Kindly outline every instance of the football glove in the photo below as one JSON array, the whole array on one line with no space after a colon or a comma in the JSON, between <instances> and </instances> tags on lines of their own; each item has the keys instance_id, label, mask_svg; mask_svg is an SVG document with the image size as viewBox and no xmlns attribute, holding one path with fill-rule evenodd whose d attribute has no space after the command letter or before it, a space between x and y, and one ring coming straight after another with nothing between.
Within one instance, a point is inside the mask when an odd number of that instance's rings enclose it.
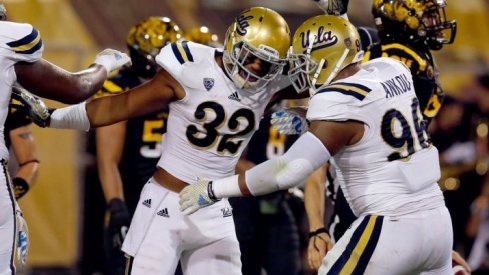
<instances>
[{"instance_id":1,"label":"football glove","mask_svg":"<svg viewBox=\"0 0 489 275\"><path fill-rule=\"evenodd\" d=\"M306 118L307 108L302 106L296 107L286 108L277 112L273 113L271 119L271 123L275 128L278 131L282 134L289 135L300 135L308 131L308 122Z\"/></svg>"},{"instance_id":2,"label":"football glove","mask_svg":"<svg viewBox=\"0 0 489 275\"><path fill-rule=\"evenodd\" d=\"M126 236L131 220L129 211L124 201L120 199L116 198L110 201L108 205L109 218L108 229L111 239L113 247L120 250L123 242Z\"/></svg>"},{"instance_id":3,"label":"football glove","mask_svg":"<svg viewBox=\"0 0 489 275\"><path fill-rule=\"evenodd\" d=\"M50 117L50 112L48 108L43 101L34 95L19 86L12 86L12 99L17 100L21 104L14 104L13 108L22 108L35 124L41 127L46 127L49 125Z\"/></svg>"},{"instance_id":4,"label":"football glove","mask_svg":"<svg viewBox=\"0 0 489 275\"><path fill-rule=\"evenodd\" d=\"M107 71L107 73L109 73L114 70L120 69L123 66L127 64L129 66L131 65L131 61L130 57L126 54L116 50L112 49L106 49L101 52L97 54L94 63L97 64L101 65L105 67Z\"/></svg>"},{"instance_id":5,"label":"football glove","mask_svg":"<svg viewBox=\"0 0 489 275\"><path fill-rule=\"evenodd\" d=\"M197 183L188 185L180 191L179 195L179 199L180 209L185 215L189 215L195 212L199 209L213 204L219 200L215 198L212 188L212 182L207 179L203 178L198 178Z\"/></svg>"}]
</instances>

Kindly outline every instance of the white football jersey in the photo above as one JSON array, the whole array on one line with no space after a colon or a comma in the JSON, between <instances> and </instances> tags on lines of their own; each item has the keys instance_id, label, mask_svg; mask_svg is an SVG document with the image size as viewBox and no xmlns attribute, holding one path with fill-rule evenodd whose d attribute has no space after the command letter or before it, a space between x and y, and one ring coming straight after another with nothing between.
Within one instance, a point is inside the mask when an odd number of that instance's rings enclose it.
<instances>
[{"instance_id":1,"label":"white football jersey","mask_svg":"<svg viewBox=\"0 0 489 275\"><path fill-rule=\"evenodd\" d=\"M0 21L0 70L2 82L0 80L0 126L0 159L8 160L8 151L4 142L4 125L8 112L12 86L16 80L16 75L14 67L16 63L21 61L28 62L34 62L42 58L43 44L39 33L32 25L5 21Z\"/></svg>"},{"instance_id":2,"label":"white football jersey","mask_svg":"<svg viewBox=\"0 0 489 275\"><path fill-rule=\"evenodd\" d=\"M191 184L195 182L198 176L213 179L223 178L235 174L235 166L243 150L258 127L261 118L267 105L274 94L290 84L288 77L280 75L265 88L260 91L252 93L237 88L215 61L216 49L191 42L184 41L170 44L163 48L156 58L157 63L167 71L184 87L186 94L185 98L169 104L169 116L167 124L167 133L163 136L162 147L163 154L157 164L179 179Z\"/></svg>"},{"instance_id":3,"label":"white football jersey","mask_svg":"<svg viewBox=\"0 0 489 275\"><path fill-rule=\"evenodd\" d=\"M440 176L438 151L429 141L422 120L422 116L409 69L395 59L379 58L362 64L362 69L354 75L332 83L327 87L319 91L311 98L307 115L308 120L324 120L337 121L356 120L364 123L365 127L364 135L358 143L344 148L332 158L332 163L335 167L338 179L353 212L358 216L367 214L386 215L400 215L427 209L435 208L444 204L443 196L437 182Z\"/></svg>"}]
</instances>

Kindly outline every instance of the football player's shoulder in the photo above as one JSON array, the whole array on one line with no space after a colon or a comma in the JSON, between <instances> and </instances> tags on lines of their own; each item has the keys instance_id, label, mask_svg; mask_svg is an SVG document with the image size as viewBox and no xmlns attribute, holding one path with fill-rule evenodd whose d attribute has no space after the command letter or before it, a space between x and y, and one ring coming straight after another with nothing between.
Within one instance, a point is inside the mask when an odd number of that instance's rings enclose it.
<instances>
[{"instance_id":1,"label":"football player's shoulder","mask_svg":"<svg viewBox=\"0 0 489 275\"><path fill-rule=\"evenodd\" d=\"M167 71L173 75L177 79L181 76L184 68L205 66L207 62L214 62L214 55L215 49L211 47L204 45L188 41L177 41L165 46L156 57L156 62Z\"/></svg>"},{"instance_id":2,"label":"football player's shoulder","mask_svg":"<svg viewBox=\"0 0 489 275\"><path fill-rule=\"evenodd\" d=\"M31 25L27 23L18 23L6 21L0 21L0 47L9 51L12 52L11 57L13 60L32 62L42 58L43 45L39 31Z\"/></svg>"},{"instance_id":3,"label":"football player's shoulder","mask_svg":"<svg viewBox=\"0 0 489 275\"><path fill-rule=\"evenodd\" d=\"M425 53L415 47L406 44L394 43L389 43L385 44L377 44L376 48L372 48L367 55L368 55L368 59L372 59L380 57L390 57L396 59L400 61L410 68L417 70L423 71L430 65ZM363 59L366 60L367 58Z\"/></svg>"}]
</instances>

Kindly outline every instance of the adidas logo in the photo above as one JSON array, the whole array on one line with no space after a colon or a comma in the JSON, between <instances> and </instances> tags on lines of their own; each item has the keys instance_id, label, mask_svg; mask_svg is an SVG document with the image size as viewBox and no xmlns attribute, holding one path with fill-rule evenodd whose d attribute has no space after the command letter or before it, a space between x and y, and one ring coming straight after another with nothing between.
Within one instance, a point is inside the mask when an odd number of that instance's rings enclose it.
<instances>
[{"instance_id":1,"label":"adidas logo","mask_svg":"<svg viewBox=\"0 0 489 275\"><path fill-rule=\"evenodd\" d=\"M164 217L170 218L169 217L168 209L166 208L163 209L157 212L157 215Z\"/></svg>"},{"instance_id":2,"label":"adidas logo","mask_svg":"<svg viewBox=\"0 0 489 275\"><path fill-rule=\"evenodd\" d=\"M241 100L238 95L238 93L236 90L235 92L228 96L228 99L234 100L238 102L242 101Z\"/></svg>"},{"instance_id":3,"label":"adidas logo","mask_svg":"<svg viewBox=\"0 0 489 275\"><path fill-rule=\"evenodd\" d=\"M148 200L144 200L142 203L143 205L148 207L151 208L151 199L146 199Z\"/></svg>"}]
</instances>

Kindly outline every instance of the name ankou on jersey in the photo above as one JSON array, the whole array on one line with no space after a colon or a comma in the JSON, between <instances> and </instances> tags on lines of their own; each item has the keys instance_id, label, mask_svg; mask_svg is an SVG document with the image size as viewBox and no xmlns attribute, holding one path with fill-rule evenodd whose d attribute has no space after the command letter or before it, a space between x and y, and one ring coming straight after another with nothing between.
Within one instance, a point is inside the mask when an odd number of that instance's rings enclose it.
<instances>
[{"instance_id":1,"label":"name ankou on jersey","mask_svg":"<svg viewBox=\"0 0 489 275\"><path fill-rule=\"evenodd\" d=\"M380 82L386 93L386 98L390 98L399 95L403 94L411 90L412 83L410 82L408 78L405 74L401 74L394 77L384 82Z\"/></svg>"}]
</instances>

